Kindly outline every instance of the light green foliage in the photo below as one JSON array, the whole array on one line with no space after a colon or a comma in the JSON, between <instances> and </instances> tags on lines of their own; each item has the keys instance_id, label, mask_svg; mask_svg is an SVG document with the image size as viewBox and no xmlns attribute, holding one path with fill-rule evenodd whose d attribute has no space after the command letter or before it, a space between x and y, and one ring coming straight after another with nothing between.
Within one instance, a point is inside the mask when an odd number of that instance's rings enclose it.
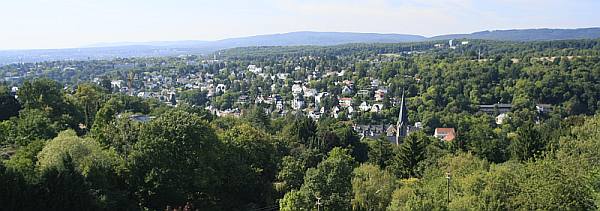
<instances>
[{"instance_id":1,"label":"light green foliage","mask_svg":"<svg viewBox=\"0 0 600 211\"><path fill-rule=\"evenodd\" d=\"M277 176L277 180L281 182L277 190L284 193L294 190L298 190L301 186L303 182L303 179L306 168L303 162L291 156L286 156L282 158L281 167L279 171Z\"/></svg>"},{"instance_id":2,"label":"light green foliage","mask_svg":"<svg viewBox=\"0 0 600 211\"><path fill-rule=\"evenodd\" d=\"M14 136L17 135L13 133L15 133L15 126L13 122L11 121L0 121L0 147L2 147L10 144L14 144Z\"/></svg>"},{"instance_id":3,"label":"light green foliage","mask_svg":"<svg viewBox=\"0 0 600 211\"><path fill-rule=\"evenodd\" d=\"M91 84L82 84L78 86L76 91L74 95L75 101L77 105L82 111L84 117L84 121L83 123L86 127L88 129L92 128L92 125L97 112L103 104L105 99L104 92L101 87Z\"/></svg>"},{"instance_id":4,"label":"light green foliage","mask_svg":"<svg viewBox=\"0 0 600 211\"><path fill-rule=\"evenodd\" d=\"M390 204L392 193L396 188L396 179L394 175L384 170L382 170L377 166L369 164L364 164L354 169L353 173L352 184L353 197L352 204L354 210L385 210L388 206Z\"/></svg>"},{"instance_id":5,"label":"light green foliage","mask_svg":"<svg viewBox=\"0 0 600 211\"><path fill-rule=\"evenodd\" d=\"M19 117L16 121L16 128L17 138L16 143L20 145L26 145L34 140L45 139L50 139L56 136L59 130L66 129L63 125L61 125L57 122L52 121L52 120L48 113L42 110L36 109L25 109L20 111Z\"/></svg>"},{"instance_id":6,"label":"light green foliage","mask_svg":"<svg viewBox=\"0 0 600 211\"><path fill-rule=\"evenodd\" d=\"M60 171L64 168L63 163L63 158L68 155L72 160L75 169L83 175L88 176L95 168L104 169L113 169L118 163L115 152L108 150L104 150L98 142L90 138L79 138L72 129L59 133L57 137L47 142L43 149L39 153L37 156L37 163L39 170L44 171L53 168Z\"/></svg>"},{"instance_id":7,"label":"light green foliage","mask_svg":"<svg viewBox=\"0 0 600 211\"><path fill-rule=\"evenodd\" d=\"M36 181L38 176L36 171L37 155L43 148L46 142L42 140L38 140L30 143L29 144L18 149L12 157L8 160L4 161L7 168L13 171L18 173L24 177L29 181Z\"/></svg>"},{"instance_id":8,"label":"light green foliage","mask_svg":"<svg viewBox=\"0 0 600 211\"><path fill-rule=\"evenodd\" d=\"M282 200L281 198L279 205L281 211L306 211L313 210L314 202L315 201L311 195L307 192L305 191L291 190L290 192L286 193Z\"/></svg>"}]
</instances>

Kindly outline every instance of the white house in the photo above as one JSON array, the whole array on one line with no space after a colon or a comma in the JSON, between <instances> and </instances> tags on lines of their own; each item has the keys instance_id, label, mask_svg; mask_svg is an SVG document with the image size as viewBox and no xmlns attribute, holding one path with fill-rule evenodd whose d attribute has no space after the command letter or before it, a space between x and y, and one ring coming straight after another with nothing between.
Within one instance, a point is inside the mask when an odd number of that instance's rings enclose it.
<instances>
[{"instance_id":1,"label":"white house","mask_svg":"<svg viewBox=\"0 0 600 211\"><path fill-rule=\"evenodd\" d=\"M224 93L226 90L226 85L224 84L218 84L215 89L215 92L218 93Z\"/></svg>"},{"instance_id":2,"label":"white house","mask_svg":"<svg viewBox=\"0 0 600 211\"><path fill-rule=\"evenodd\" d=\"M349 86L344 86L342 90L342 94L346 94L348 95L353 93L353 89Z\"/></svg>"},{"instance_id":3,"label":"white house","mask_svg":"<svg viewBox=\"0 0 600 211\"><path fill-rule=\"evenodd\" d=\"M364 100L359 106L359 110L365 112L370 110L371 108L370 104L369 106Z\"/></svg>"}]
</instances>

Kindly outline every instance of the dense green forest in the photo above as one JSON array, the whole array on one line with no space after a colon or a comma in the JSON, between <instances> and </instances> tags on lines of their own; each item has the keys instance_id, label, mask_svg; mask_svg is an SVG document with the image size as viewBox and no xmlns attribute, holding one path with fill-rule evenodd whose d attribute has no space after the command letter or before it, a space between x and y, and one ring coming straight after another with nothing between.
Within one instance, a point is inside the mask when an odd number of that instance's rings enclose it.
<instances>
[{"instance_id":1,"label":"dense green forest","mask_svg":"<svg viewBox=\"0 0 600 211\"><path fill-rule=\"evenodd\" d=\"M600 204L600 40L529 42L505 42L470 40L468 44L455 49L435 47L436 42L393 44L359 44L335 46L261 47L231 49L212 56L213 62L201 57L134 58L105 61L71 61L8 65L0 68L2 75L26 75L18 80L3 81L0 89L0 210L163 210L167 209L222 210L596 210ZM388 90L381 113L357 112L351 118L341 114L339 118L325 116L315 121L302 111L276 112L271 105L235 103L239 96L279 95L286 100L292 100L291 88L296 80L306 81L311 88L337 96L344 96L339 81L352 80L357 89L367 89L375 78L385 84ZM140 75L157 73L176 82L178 76L201 73L214 75L211 80L228 86L227 92L209 97L201 90L180 88L176 106L151 98L143 98L120 92L110 85L111 81L132 79L130 87L148 91ZM399 109L395 102L402 94L406 94L409 123L422 122L423 130L412 133L397 146L382 138L362 138L352 127L356 124L396 123ZM478 111L478 104L513 104L503 124L496 124L496 115ZM289 79L271 80L250 72L240 75L250 63L262 67L271 74L288 73ZM430 135L438 127L455 127L458 135L453 141L443 141ZM207 107L243 110L240 117L216 116ZM345 72L331 77L311 77L313 70ZM339 105L334 97L322 100L326 110ZM371 97L352 96L356 102L375 102ZM538 111L537 104L552 105L551 111ZM148 121L136 119L141 115L152 117ZM125 63L133 63L132 67L118 67Z\"/></svg>"}]
</instances>

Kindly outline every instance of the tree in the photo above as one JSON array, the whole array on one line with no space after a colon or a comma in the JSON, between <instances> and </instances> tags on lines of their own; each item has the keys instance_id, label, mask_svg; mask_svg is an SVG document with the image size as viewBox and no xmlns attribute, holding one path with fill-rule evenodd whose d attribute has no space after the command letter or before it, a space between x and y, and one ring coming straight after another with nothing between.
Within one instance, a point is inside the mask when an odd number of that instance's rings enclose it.
<instances>
[{"instance_id":1,"label":"tree","mask_svg":"<svg viewBox=\"0 0 600 211\"><path fill-rule=\"evenodd\" d=\"M285 193L294 190L298 190L301 186L303 182L303 179L306 168L302 161L291 156L286 156L282 158L281 167L277 175L277 179L280 183L278 189L281 192Z\"/></svg>"},{"instance_id":2,"label":"tree","mask_svg":"<svg viewBox=\"0 0 600 211\"><path fill-rule=\"evenodd\" d=\"M541 135L538 131L531 123L527 125L517 129L517 136L510 145L511 154L512 158L517 160L524 161L534 157L541 154L545 147L545 141L541 137Z\"/></svg>"},{"instance_id":3,"label":"tree","mask_svg":"<svg viewBox=\"0 0 600 211\"><path fill-rule=\"evenodd\" d=\"M597 209L596 196L597 192L593 189L592 180L588 171L584 167L582 160L573 157L562 160L557 160L548 158L527 162L518 173L515 179L519 181L517 194L511 198L511 204L514 209L539 210L590 210Z\"/></svg>"},{"instance_id":4,"label":"tree","mask_svg":"<svg viewBox=\"0 0 600 211\"><path fill-rule=\"evenodd\" d=\"M191 91L186 91L181 93L181 99L187 102L192 105L196 106L200 106L203 107L209 100L207 96L208 93L206 92L201 91L197 90L189 90Z\"/></svg>"},{"instance_id":5,"label":"tree","mask_svg":"<svg viewBox=\"0 0 600 211\"><path fill-rule=\"evenodd\" d=\"M48 171L56 171L61 172L70 167L64 165L63 158L68 157L72 166L76 172L82 176L85 181L87 187L92 193L98 206L104 209L123 208L131 206L126 189L123 186L123 181L117 172L118 166L122 162L113 149L103 149L100 143L90 138L81 138L77 136L75 132L71 130L60 132L57 137L47 142L43 149L37 155L37 164L36 169L43 172Z\"/></svg>"},{"instance_id":6,"label":"tree","mask_svg":"<svg viewBox=\"0 0 600 211\"><path fill-rule=\"evenodd\" d=\"M104 76L102 78L101 76L100 85L99 83L100 87L101 87L106 91L104 92L111 93L112 93L112 86L111 81L108 77Z\"/></svg>"},{"instance_id":7,"label":"tree","mask_svg":"<svg viewBox=\"0 0 600 211\"><path fill-rule=\"evenodd\" d=\"M367 162L373 164L373 165L377 165L381 168L386 168L393 156L394 156L393 151L393 147L391 143L389 141L385 140L367 140L368 150L368 158Z\"/></svg>"},{"instance_id":8,"label":"tree","mask_svg":"<svg viewBox=\"0 0 600 211\"><path fill-rule=\"evenodd\" d=\"M21 87L18 92L19 99L25 108L45 109L57 111L65 108L60 108L65 102L64 96L61 85L57 82L50 79L44 78L36 79L32 81L25 81Z\"/></svg>"},{"instance_id":9,"label":"tree","mask_svg":"<svg viewBox=\"0 0 600 211\"><path fill-rule=\"evenodd\" d=\"M120 120L116 120L119 114L126 113L139 113L146 114L150 112L150 109L148 103L139 98L125 95L117 95L111 97L98 111L94 119L93 127L91 131L91 135L103 144L107 145L114 144L118 144L120 148L124 144L134 144L127 142L117 142L114 137L116 132L121 131L130 134L116 133L120 135L125 135L129 136L137 134L129 132L135 132L136 125L126 120L128 115L122 115ZM123 138L123 141L133 139L131 138Z\"/></svg>"},{"instance_id":10,"label":"tree","mask_svg":"<svg viewBox=\"0 0 600 211\"><path fill-rule=\"evenodd\" d=\"M40 186L41 193L38 197L39 202L37 205L49 210L60 210L64 209L71 210L97 210L99 207L92 194L89 185L81 174L75 169L75 165L69 155L65 155L61 159L61 169L54 167L44 170L41 177L42 179Z\"/></svg>"},{"instance_id":11,"label":"tree","mask_svg":"<svg viewBox=\"0 0 600 211\"><path fill-rule=\"evenodd\" d=\"M43 139L50 139L56 136L57 132L62 129L65 129L65 127L57 123L52 121L48 113L38 109L25 109L20 112L19 117L16 121L16 132L18 136L16 143L22 145L26 145L34 140Z\"/></svg>"},{"instance_id":12,"label":"tree","mask_svg":"<svg viewBox=\"0 0 600 211\"><path fill-rule=\"evenodd\" d=\"M304 178L304 183L298 192L294 191L288 192L280 202L280 206L282 210L310 210L315 206L316 198L320 198L319 202L324 210L351 210L352 189L351 178L354 162L353 158L349 154L348 150L340 148L334 148L329 154L328 158L320 163L316 168L312 168L307 171ZM289 207L291 206L300 206L298 207Z\"/></svg>"},{"instance_id":13,"label":"tree","mask_svg":"<svg viewBox=\"0 0 600 211\"><path fill-rule=\"evenodd\" d=\"M395 154L392 163L390 167L397 176L403 178L416 177L420 175L421 170L416 168L421 161L425 160L426 152L426 147L429 143L429 139L423 132L413 133L404 139L402 144L395 150Z\"/></svg>"},{"instance_id":14,"label":"tree","mask_svg":"<svg viewBox=\"0 0 600 211\"><path fill-rule=\"evenodd\" d=\"M259 129L253 127L247 124L240 124L224 132L220 136L224 143L225 150L222 155L224 162L224 175L228 176L222 179L224 185L219 192L222 199L222 205L224 209L246 209L262 207L273 203L272 199L273 195L273 186L272 182L275 178L276 174L276 154L274 145L269 134Z\"/></svg>"},{"instance_id":15,"label":"tree","mask_svg":"<svg viewBox=\"0 0 600 211\"><path fill-rule=\"evenodd\" d=\"M10 168L6 168L1 161L0 164L0 204L2 205L2 209L11 210L33 210L37 209L37 204L35 203L37 199L33 194L33 189L26 180L20 173L15 172Z\"/></svg>"},{"instance_id":16,"label":"tree","mask_svg":"<svg viewBox=\"0 0 600 211\"><path fill-rule=\"evenodd\" d=\"M58 82L45 78L37 79L31 81L25 81L18 92L19 100L25 109L38 109L48 113L48 117L53 121L70 126L74 129L77 125L77 120L79 116L77 113L77 109L69 102L65 98L61 85Z\"/></svg>"},{"instance_id":17,"label":"tree","mask_svg":"<svg viewBox=\"0 0 600 211\"><path fill-rule=\"evenodd\" d=\"M4 145L14 144L16 134L15 133L15 127L16 127L13 121L0 121L0 146L6 146Z\"/></svg>"},{"instance_id":18,"label":"tree","mask_svg":"<svg viewBox=\"0 0 600 211\"><path fill-rule=\"evenodd\" d=\"M244 115L244 119L249 122L256 127L269 131L271 127L271 124L270 117L266 115L265 111L262 107L258 106L255 106L255 107L249 110L246 111L248 112Z\"/></svg>"},{"instance_id":19,"label":"tree","mask_svg":"<svg viewBox=\"0 0 600 211\"><path fill-rule=\"evenodd\" d=\"M316 125L314 121L308 117L304 116L295 116L291 123L284 127L283 132L286 137L290 137L292 140L297 141L303 144L308 146L311 140L315 136L317 129Z\"/></svg>"},{"instance_id":20,"label":"tree","mask_svg":"<svg viewBox=\"0 0 600 211\"><path fill-rule=\"evenodd\" d=\"M168 206L183 205L190 201L195 207L210 207L213 203L215 190L219 185L219 178L222 178L218 171L219 163L217 153L221 151L219 142L213 130L209 127L208 123L197 116L183 111L174 110L163 114L158 118L144 125L138 142L134 145L126 166L130 171L128 183L133 190L135 196L142 206L154 209L163 209Z\"/></svg>"},{"instance_id":21,"label":"tree","mask_svg":"<svg viewBox=\"0 0 600 211\"><path fill-rule=\"evenodd\" d=\"M80 172L85 176L87 176L93 168L99 168L112 169L117 165L118 161L114 152L110 150L104 150L100 144L91 138L79 138L73 130L67 130L59 133L57 137L47 142L42 150L37 154L37 164L39 169L43 171L52 168L59 170L64 169L63 162L63 158L68 155L75 169Z\"/></svg>"},{"instance_id":22,"label":"tree","mask_svg":"<svg viewBox=\"0 0 600 211\"><path fill-rule=\"evenodd\" d=\"M4 161L7 169L19 175L23 178L30 183L35 183L39 179L37 170L36 172L37 155L43 148L45 145L45 140L36 140L38 141L33 141L27 145L19 148L15 153L9 160Z\"/></svg>"},{"instance_id":23,"label":"tree","mask_svg":"<svg viewBox=\"0 0 600 211\"><path fill-rule=\"evenodd\" d=\"M502 137L494 131L490 124L491 121L488 116L483 116L479 118L473 118L474 121L469 123L470 125L469 130L460 130L465 131L463 134L459 135L461 140L464 139L468 141L467 144L469 150L480 157L496 163L502 163L508 159L508 142L506 138Z\"/></svg>"},{"instance_id":24,"label":"tree","mask_svg":"<svg viewBox=\"0 0 600 211\"><path fill-rule=\"evenodd\" d=\"M8 93L4 94L0 93L0 121L7 120L11 117L16 116L18 115L19 111L21 108L21 106L15 97L11 95Z\"/></svg>"},{"instance_id":25,"label":"tree","mask_svg":"<svg viewBox=\"0 0 600 211\"><path fill-rule=\"evenodd\" d=\"M100 108L104 102L104 94L102 88L95 85L89 84L82 84L78 86L76 91L74 95L75 100L78 106L83 112L84 120L84 124L86 128L92 128L92 125L97 112Z\"/></svg>"},{"instance_id":26,"label":"tree","mask_svg":"<svg viewBox=\"0 0 600 211\"><path fill-rule=\"evenodd\" d=\"M395 178L392 174L384 170L382 170L377 166L370 164L364 164L354 169L352 181L352 188L354 196L352 202L354 210L385 210L388 206L390 204L392 192L396 189Z\"/></svg>"}]
</instances>

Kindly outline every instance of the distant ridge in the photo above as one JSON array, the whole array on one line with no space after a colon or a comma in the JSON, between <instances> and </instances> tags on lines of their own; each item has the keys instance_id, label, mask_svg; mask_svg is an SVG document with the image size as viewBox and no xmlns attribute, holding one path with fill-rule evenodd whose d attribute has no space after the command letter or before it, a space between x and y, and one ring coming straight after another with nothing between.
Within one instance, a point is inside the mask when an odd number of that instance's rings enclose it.
<instances>
[{"instance_id":1,"label":"distant ridge","mask_svg":"<svg viewBox=\"0 0 600 211\"><path fill-rule=\"evenodd\" d=\"M395 34L364 33L344 32L321 32L301 31L299 32L293 32L277 34L260 35L244 37L224 39L215 41L169 41L147 42L134 42L112 43L102 43L90 45L84 47L106 47L129 46L148 46L163 47L167 46L172 47L200 47L217 48L217 49L238 47L261 46L284 46L307 45L334 45L352 43L387 43L410 42L422 41L427 39L426 37L417 35Z\"/></svg>"},{"instance_id":2,"label":"distant ridge","mask_svg":"<svg viewBox=\"0 0 600 211\"><path fill-rule=\"evenodd\" d=\"M595 39L600 38L600 28L591 28L569 29L548 29L544 28L542 29L533 29L511 30L504 30L484 31L467 34L454 34L437 36L429 38L429 40L437 40L460 39L462 38L467 39L496 40L501 41L542 41L561 40L584 39Z\"/></svg>"},{"instance_id":3,"label":"distant ridge","mask_svg":"<svg viewBox=\"0 0 600 211\"><path fill-rule=\"evenodd\" d=\"M508 41L537 41L583 39L600 39L600 28L581 28L579 29L530 29L485 31L468 34L454 34L437 36L428 38L421 35L365 33L341 32L316 32L306 31L232 38L214 41L197 41L193 40L181 41L135 42L111 43L101 43L80 48L37 50L10 50L0 51L0 65L21 62L34 62L63 60L109 59L119 57L141 57L174 56L186 54L205 54L225 49L240 47L267 46L332 45L355 43L388 43L411 42L429 41L455 39L474 39Z\"/></svg>"}]
</instances>

